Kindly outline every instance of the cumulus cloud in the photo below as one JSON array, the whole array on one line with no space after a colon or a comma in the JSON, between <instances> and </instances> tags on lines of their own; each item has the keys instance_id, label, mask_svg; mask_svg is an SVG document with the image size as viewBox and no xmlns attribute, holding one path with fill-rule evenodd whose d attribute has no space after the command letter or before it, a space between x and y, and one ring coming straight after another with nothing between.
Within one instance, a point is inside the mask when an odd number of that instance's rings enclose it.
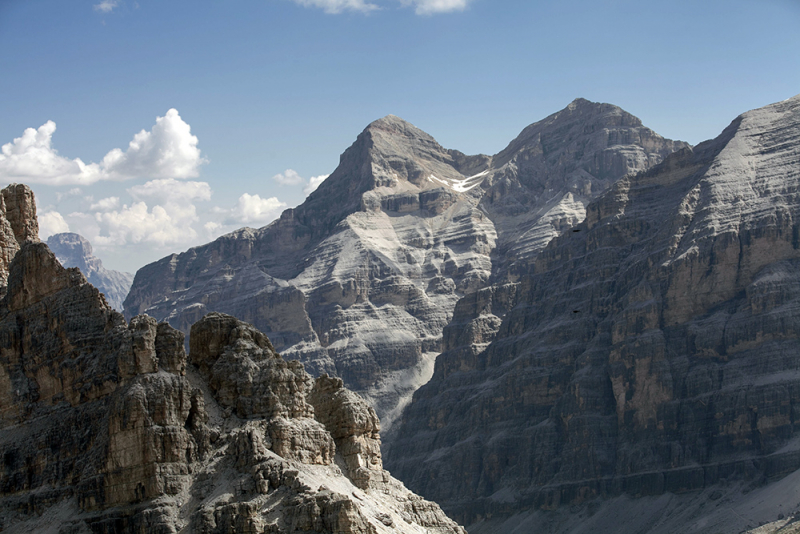
<instances>
[{"instance_id":1,"label":"cumulus cloud","mask_svg":"<svg viewBox=\"0 0 800 534\"><path fill-rule=\"evenodd\" d=\"M211 196L211 188L207 182L185 181L181 181L170 178L147 181L145 184L135 186L126 190L135 200L147 200L149 199L164 202L170 202L185 203L200 200L210 200Z\"/></svg>"},{"instance_id":2,"label":"cumulus cloud","mask_svg":"<svg viewBox=\"0 0 800 534\"><path fill-rule=\"evenodd\" d=\"M0 157L0 180L55 185L73 184L78 185L89 185L101 180L123 180L136 177L184 179L197 176L200 165L206 162L197 146L198 140L191 132L190 125L182 120L177 110L171 109L162 117L158 117L151 131L143 130L136 134L125 151L118 148L109 151L100 163L85 163L79 158L71 160L60 155L52 146L52 137L57 127L53 121L48 121L37 129L29 128L24 131L22 136L2 146Z\"/></svg>"},{"instance_id":3,"label":"cumulus cloud","mask_svg":"<svg viewBox=\"0 0 800 534\"><path fill-rule=\"evenodd\" d=\"M228 217L226 221L228 224L265 225L278 217L280 213L288 205L284 202L280 201L275 197L262 199L259 194L251 195L245 192L238 200L237 204L233 209L228 212Z\"/></svg>"},{"instance_id":4,"label":"cumulus cloud","mask_svg":"<svg viewBox=\"0 0 800 534\"><path fill-rule=\"evenodd\" d=\"M211 199L211 190L207 182L183 181L168 178L154 180L126 189L134 201L131 205L125 204L121 206L119 197L108 197L91 204L88 213L78 212L70 213L67 218L88 238L100 247L121 247L140 244L160 246L184 246L194 242L198 236L194 226L200 219L194 201L205 201Z\"/></svg>"},{"instance_id":5,"label":"cumulus cloud","mask_svg":"<svg viewBox=\"0 0 800 534\"><path fill-rule=\"evenodd\" d=\"M147 243L159 246L174 245L189 242L198 235L191 225L198 219L195 206L191 204L181 206L174 204L164 206L158 205L149 208L145 202L141 201L130 205L123 205L121 209L105 212L98 212L93 215L100 230L95 240L99 246L120 246L130 244Z\"/></svg>"},{"instance_id":6,"label":"cumulus cloud","mask_svg":"<svg viewBox=\"0 0 800 534\"><path fill-rule=\"evenodd\" d=\"M120 200L119 197L109 197L100 200L96 203L91 204L90 210L95 211L110 211L115 209L119 207Z\"/></svg>"},{"instance_id":7,"label":"cumulus cloud","mask_svg":"<svg viewBox=\"0 0 800 534\"><path fill-rule=\"evenodd\" d=\"M155 178L186 178L198 176L198 167L205 161L197 147L198 138L191 134L190 125L183 121L176 109L172 108L162 117L157 117L156 123L150 132L143 130L134 136L126 152L116 147L103 158L103 168L108 174L126 177L145 176Z\"/></svg>"},{"instance_id":8,"label":"cumulus cloud","mask_svg":"<svg viewBox=\"0 0 800 534\"><path fill-rule=\"evenodd\" d=\"M48 211L38 216L39 224L39 233L40 239L46 239L52 235L70 231L69 226L61 214L55 211Z\"/></svg>"},{"instance_id":9,"label":"cumulus cloud","mask_svg":"<svg viewBox=\"0 0 800 534\"><path fill-rule=\"evenodd\" d=\"M99 165L92 163L87 165L79 158L72 160L58 155L57 151L51 147L52 136L56 129L56 124L52 121L48 121L38 129L27 128L20 137L2 146L0 157L0 177L5 181L17 181L29 183L48 183L52 185L71 184L91 184L103 178L103 172Z\"/></svg>"},{"instance_id":10,"label":"cumulus cloud","mask_svg":"<svg viewBox=\"0 0 800 534\"><path fill-rule=\"evenodd\" d=\"M118 0L104 0L99 3L93 6L94 10L104 13L108 13L112 12L114 8L118 7Z\"/></svg>"},{"instance_id":11,"label":"cumulus cloud","mask_svg":"<svg viewBox=\"0 0 800 534\"><path fill-rule=\"evenodd\" d=\"M307 7L314 7L323 9L327 13L336 14L346 11L355 11L367 13L380 8L376 5L362 0L293 0L298 4Z\"/></svg>"},{"instance_id":12,"label":"cumulus cloud","mask_svg":"<svg viewBox=\"0 0 800 534\"><path fill-rule=\"evenodd\" d=\"M402 0L403 5L412 6L415 8L415 12L420 15L428 15L438 13L442 13L465 10L470 0Z\"/></svg>"},{"instance_id":13,"label":"cumulus cloud","mask_svg":"<svg viewBox=\"0 0 800 534\"><path fill-rule=\"evenodd\" d=\"M273 176L272 179L279 183L283 185L298 185L304 182L304 180L297 172L292 169L287 169L284 173L280 173Z\"/></svg>"},{"instance_id":14,"label":"cumulus cloud","mask_svg":"<svg viewBox=\"0 0 800 534\"><path fill-rule=\"evenodd\" d=\"M309 195L312 192L316 190L319 186L329 175L319 175L321 176L311 177L309 180L308 184L304 187L303 191L305 195Z\"/></svg>"}]
</instances>

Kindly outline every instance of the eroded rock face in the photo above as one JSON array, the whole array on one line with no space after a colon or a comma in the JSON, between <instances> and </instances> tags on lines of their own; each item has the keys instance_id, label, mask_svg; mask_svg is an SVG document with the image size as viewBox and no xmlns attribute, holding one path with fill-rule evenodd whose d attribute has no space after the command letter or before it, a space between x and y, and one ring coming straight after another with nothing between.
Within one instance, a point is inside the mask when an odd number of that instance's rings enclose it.
<instances>
[{"instance_id":1,"label":"eroded rock face","mask_svg":"<svg viewBox=\"0 0 800 534\"><path fill-rule=\"evenodd\" d=\"M23 243L27 241L38 241L38 220L36 216L36 208L34 194L27 186L20 184L12 184L0 191L0 286L6 286L8 277L8 270L12 260Z\"/></svg>"},{"instance_id":2,"label":"eroded rock face","mask_svg":"<svg viewBox=\"0 0 800 534\"><path fill-rule=\"evenodd\" d=\"M128 317L145 312L189 334L189 327L209 311L225 312L252 323L267 334L280 352L303 362L311 374L337 376L374 406L388 429L416 388L431 377L435 355L442 350L442 333L459 298L486 286L494 274L508 271L513 263L536 255L553 236L584 219L585 204L626 173L647 169L686 144L666 140L641 125L638 119L614 106L577 100L567 108L527 128L501 154L470 156L441 147L430 135L392 115L371 123L343 155L337 169L302 205L284 212L279 220L259 230L245 228L204 245L140 269L125 304Z\"/></svg>"},{"instance_id":3,"label":"eroded rock face","mask_svg":"<svg viewBox=\"0 0 800 534\"><path fill-rule=\"evenodd\" d=\"M106 269L99 258L94 256L92 247L88 240L76 233L61 233L50 236L47 240L48 247L55 253L61 264L67 267L78 267L89 282L99 289L105 296L109 304L118 311L123 310L123 303L133 281L133 275L129 273Z\"/></svg>"},{"instance_id":4,"label":"eroded rock face","mask_svg":"<svg viewBox=\"0 0 800 534\"><path fill-rule=\"evenodd\" d=\"M74 496L76 509L91 511L182 491L187 478L186 461L203 448L203 435L190 421L193 389L182 375L159 371L155 345L162 346L154 319L137 316L128 326L121 315L110 308L101 294L75 269L64 269L44 243L26 242L11 263L7 292L0 304L0 422L3 426L2 450L6 461L0 480L3 491L3 522L14 522L14 501L43 487L49 487L48 500L59 501ZM166 361L186 360L182 342L170 353L162 353ZM181 334L171 329L167 336Z\"/></svg>"},{"instance_id":5,"label":"eroded rock face","mask_svg":"<svg viewBox=\"0 0 800 534\"><path fill-rule=\"evenodd\" d=\"M634 497L700 490L739 479L754 481L780 478L800 467L795 414L800 407L800 161L800 96L740 116L716 139L676 153L651 170L622 179L588 207L585 221L552 242L533 262L515 267L508 277L458 303L455 321L444 331L448 350L437 359L433 380L417 392L385 457L388 467L422 495L436 500L463 522L498 520L527 509L551 509L624 494ZM533 514L527 529L549 531L547 514Z\"/></svg>"},{"instance_id":6,"label":"eroded rock face","mask_svg":"<svg viewBox=\"0 0 800 534\"><path fill-rule=\"evenodd\" d=\"M374 474L381 474L382 466L380 433L380 422L374 410L360 396L344 388L342 380L324 375L316 380L309 399L314 408L316 417L330 433L335 441L337 449L344 460L348 475L355 485L363 489L369 488Z\"/></svg>"},{"instance_id":7,"label":"eroded rock face","mask_svg":"<svg viewBox=\"0 0 800 534\"><path fill-rule=\"evenodd\" d=\"M347 533L434 532L464 534L435 504L419 499L381 468L378 418L362 399L342 388L341 380L315 383L298 362L286 362L277 354L264 334L230 316L210 313L193 328L191 357L186 356L183 333L144 314L126 322L76 268L64 269L44 243L25 242L11 263L6 294L0 302L0 527L5 532L116 532L295 533L316 532ZM326 417L317 419L313 403L318 403Z\"/></svg>"}]
</instances>

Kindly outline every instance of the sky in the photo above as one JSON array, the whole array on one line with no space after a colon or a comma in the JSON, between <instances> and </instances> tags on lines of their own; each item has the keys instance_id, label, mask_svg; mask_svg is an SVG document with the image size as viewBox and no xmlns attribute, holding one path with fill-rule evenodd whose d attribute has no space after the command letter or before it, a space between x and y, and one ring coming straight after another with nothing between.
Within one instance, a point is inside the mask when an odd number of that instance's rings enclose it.
<instances>
[{"instance_id":1,"label":"sky","mask_svg":"<svg viewBox=\"0 0 800 534\"><path fill-rule=\"evenodd\" d=\"M641 118L645 125L666 137L696 143L716 136L737 114L800 94L800 0L635 0L111 0L0 0L0 187L13 182L30 184L36 194L42 239L62 231L78 232L90 240L106 267L130 272L174 252L181 252L243 226L260 227L275 219L284 208L296 206L338 165L339 156L370 122L391 113L400 116L434 136L444 146L470 154L499 152L526 126L559 110L578 97L615 104Z\"/></svg>"}]
</instances>

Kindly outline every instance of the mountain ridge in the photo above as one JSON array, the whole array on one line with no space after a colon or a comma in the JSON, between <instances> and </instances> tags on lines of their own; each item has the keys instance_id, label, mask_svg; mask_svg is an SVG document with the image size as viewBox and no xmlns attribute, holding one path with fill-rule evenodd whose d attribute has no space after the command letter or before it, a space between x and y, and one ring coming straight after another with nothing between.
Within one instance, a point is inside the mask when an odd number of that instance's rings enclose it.
<instances>
[{"instance_id":1,"label":"mountain ridge","mask_svg":"<svg viewBox=\"0 0 800 534\"><path fill-rule=\"evenodd\" d=\"M568 122L565 132L576 137L552 162L546 159L539 145L523 144L515 159L497 168L491 155L468 156L440 145L433 137L394 115L372 121L341 156L339 166L300 206L284 211L280 218L265 228L223 236L216 241L144 267L138 273L125 304L127 316L146 312L184 331L209 310L234 314L264 330L282 354L302 360L312 374L335 374L371 401L389 428L412 391L430 375L443 330L458 299L484 286L496 271L504 269L515 258L533 256L555 234L581 220L585 203L623 174L649 166L684 143L668 141L618 117L624 114L618 107L582 101L563 113L572 123L591 116L597 132L585 132ZM511 256L498 249L496 242L513 243L510 232L524 224L530 236ZM555 176L548 182L535 179L542 172ZM558 130L566 119L550 119ZM651 149L640 142L652 139Z\"/></svg>"},{"instance_id":2,"label":"mountain ridge","mask_svg":"<svg viewBox=\"0 0 800 534\"><path fill-rule=\"evenodd\" d=\"M745 488L784 476L800 468L794 443L800 307L797 288L800 269L800 151L800 96L739 115L717 138L676 152L648 171L620 178L608 191L586 206L586 220L551 241L532 261L518 263L516 272L456 304L455 318L445 330L444 352L438 357L431 381L416 392L384 456L390 469L420 493L438 501L446 511L480 531L512 531L514 523L545 532L568 532L566 517L569 507L602 507L604 502L693 491L711 495L729 483ZM656 531L696 528L698 532L714 532L714 526L676 514ZM800 505L789 493L773 506L761 508L759 522L776 520L778 503L785 507ZM730 531L748 527L740 517L721 530ZM733 507L741 495L730 494L720 502ZM646 514L666 514L666 508L653 506ZM684 500L680 510L695 506Z\"/></svg>"}]
</instances>

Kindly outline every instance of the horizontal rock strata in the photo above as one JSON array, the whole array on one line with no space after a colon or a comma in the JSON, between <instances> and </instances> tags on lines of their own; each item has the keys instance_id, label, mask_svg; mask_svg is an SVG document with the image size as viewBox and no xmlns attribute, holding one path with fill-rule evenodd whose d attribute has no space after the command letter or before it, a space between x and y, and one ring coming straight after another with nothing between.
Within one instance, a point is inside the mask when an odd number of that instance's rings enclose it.
<instances>
[{"instance_id":1,"label":"horizontal rock strata","mask_svg":"<svg viewBox=\"0 0 800 534\"><path fill-rule=\"evenodd\" d=\"M635 497L702 490L732 480L775 480L800 468L796 421L800 395L800 96L738 117L717 139L680 151L645 173L627 176L587 207L586 220L550 243L534 261L516 266L503 280L458 302L454 321L444 331L446 350L437 360L433 379L417 392L385 457L391 471L466 524L538 509L554 509L623 494ZM548 532L546 513L527 527Z\"/></svg>"}]
</instances>

